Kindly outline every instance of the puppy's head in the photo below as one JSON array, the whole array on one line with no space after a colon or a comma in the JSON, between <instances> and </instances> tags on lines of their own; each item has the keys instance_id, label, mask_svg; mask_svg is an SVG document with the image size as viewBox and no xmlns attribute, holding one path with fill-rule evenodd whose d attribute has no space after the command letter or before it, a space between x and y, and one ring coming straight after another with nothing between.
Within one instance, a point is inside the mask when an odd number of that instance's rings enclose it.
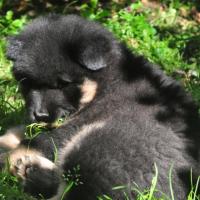
<instances>
[{"instance_id":1,"label":"puppy's head","mask_svg":"<svg viewBox=\"0 0 200 200\"><path fill-rule=\"evenodd\" d=\"M92 101L97 93L99 81L98 74L108 68L111 56L119 52L113 47L116 43L111 34L99 25L93 22L87 21L79 17L71 15L66 17L53 15L36 19L22 31L19 35L12 38L10 40L7 52L8 58L14 61L13 72L14 76L19 83L23 95L26 102L29 118L33 121L41 121L52 122L57 118L74 112L82 106Z\"/></svg>"}]
</instances>

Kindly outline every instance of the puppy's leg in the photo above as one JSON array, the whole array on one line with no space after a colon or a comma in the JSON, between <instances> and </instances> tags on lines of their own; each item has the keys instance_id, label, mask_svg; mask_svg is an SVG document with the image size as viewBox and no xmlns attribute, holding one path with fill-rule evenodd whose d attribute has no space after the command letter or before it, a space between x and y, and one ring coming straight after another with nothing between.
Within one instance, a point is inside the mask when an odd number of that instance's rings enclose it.
<instances>
[{"instance_id":1,"label":"puppy's leg","mask_svg":"<svg viewBox=\"0 0 200 200\"><path fill-rule=\"evenodd\" d=\"M57 191L61 181L61 174L56 165L51 161L43 156L43 154L36 150L27 148L23 146L19 146L18 148L10 152L8 155L9 164L10 172L14 175L18 177L22 180L24 188L24 191L27 192L36 197L39 197L40 195L46 199L50 198L58 193L57 192Z\"/></svg>"},{"instance_id":2,"label":"puppy's leg","mask_svg":"<svg viewBox=\"0 0 200 200\"><path fill-rule=\"evenodd\" d=\"M7 149L13 149L17 148L17 147L23 139L24 137L25 130L25 126L21 125L22 126L15 127L7 130L7 131L4 135L0 137L0 147Z\"/></svg>"},{"instance_id":3,"label":"puppy's leg","mask_svg":"<svg viewBox=\"0 0 200 200\"><path fill-rule=\"evenodd\" d=\"M9 163L10 172L21 179L23 183L25 192L27 192L36 197L40 196L40 194L46 199L52 198L54 200L60 199L63 189L64 191L63 181L61 177L62 172L58 168L53 161L55 158L55 145L58 149L62 143L62 140L58 139L61 137L63 138L63 134L62 128L60 131L56 130L57 135L53 130L51 133L42 133L36 137L31 140L27 139L19 140L20 144L14 149L7 153L7 159ZM5 140L4 144L7 144Z\"/></svg>"}]
</instances>

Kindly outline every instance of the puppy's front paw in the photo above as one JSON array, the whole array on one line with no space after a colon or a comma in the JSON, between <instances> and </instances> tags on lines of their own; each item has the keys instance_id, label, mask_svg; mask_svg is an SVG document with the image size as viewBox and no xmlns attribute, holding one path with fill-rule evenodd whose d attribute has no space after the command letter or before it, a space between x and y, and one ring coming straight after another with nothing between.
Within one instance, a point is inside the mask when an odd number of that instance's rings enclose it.
<instances>
[{"instance_id":1,"label":"puppy's front paw","mask_svg":"<svg viewBox=\"0 0 200 200\"><path fill-rule=\"evenodd\" d=\"M22 156L18 158L17 157L15 163L12 163L12 167L11 171L13 174L14 175L21 178L21 179L25 180L25 179L27 176L33 164L33 157L27 155L23 155L25 156Z\"/></svg>"},{"instance_id":2,"label":"puppy's front paw","mask_svg":"<svg viewBox=\"0 0 200 200\"><path fill-rule=\"evenodd\" d=\"M10 163L10 170L12 174L18 177L23 180L24 190L32 195L36 197L41 196L45 198L49 198L53 196L57 193L57 190L61 180L61 176L59 171L54 163L46 158L42 156L42 154L34 150L27 149L23 148L20 148L15 150L11 153L9 157Z\"/></svg>"},{"instance_id":3,"label":"puppy's front paw","mask_svg":"<svg viewBox=\"0 0 200 200\"><path fill-rule=\"evenodd\" d=\"M27 149L22 147L15 150L10 153L9 158L10 172L14 175L23 179L25 179L27 172L28 168L30 168L33 163L38 162L36 163L40 164L36 157L41 157L41 153L37 152L38 151Z\"/></svg>"},{"instance_id":4,"label":"puppy's front paw","mask_svg":"<svg viewBox=\"0 0 200 200\"><path fill-rule=\"evenodd\" d=\"M25 126L23 125L22 125L8 129L4 135L2 136L0 136L0 147L7 149L14 149L18 147L21 141L24 137L25 130Z\"/></svg>"}]
</instances>

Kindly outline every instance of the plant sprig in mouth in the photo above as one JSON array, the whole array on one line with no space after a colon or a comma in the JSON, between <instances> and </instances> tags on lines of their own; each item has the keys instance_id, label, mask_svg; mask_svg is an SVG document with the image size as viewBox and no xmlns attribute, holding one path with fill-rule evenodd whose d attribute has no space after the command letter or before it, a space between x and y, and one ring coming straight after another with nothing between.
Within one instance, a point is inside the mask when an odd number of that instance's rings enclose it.
<instances>
[{"instance_id":1,"label":"plant sprig in mouth","mask_svg":"<svg viewBox=\"0 0 200 200\"><path fill-rule=\"evenodd\" d=\"M51 123L47 123L43 122L39 123L33 123L26 126L25 131L25 138L28 139L32 139L36 137L41 133L43 132L47 132L53 129L55 129L59 127L64 123L65 119L64 118L60 118L55 121L56 122Z\"/></svg>"}]
</instances>

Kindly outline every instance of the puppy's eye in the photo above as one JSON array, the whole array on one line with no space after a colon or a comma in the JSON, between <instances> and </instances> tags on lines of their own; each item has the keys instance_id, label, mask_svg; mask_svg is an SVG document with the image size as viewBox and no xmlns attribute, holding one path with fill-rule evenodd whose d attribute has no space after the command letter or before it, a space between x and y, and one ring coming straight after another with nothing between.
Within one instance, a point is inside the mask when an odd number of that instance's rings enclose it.
<instances>
[{"instance_id":1,"label":"puppy's eye","mask_svg":"<svg viewBox=\"0 0 200 200\"><path fill-rule=\"evenodd\" d=\"M62 88L66 87L70 84L74 82L73 81L68 75L64 74L62 75L60 75L57 81L57 87L62 89Z\"/></svg>"},{"instance_id":2,"label":"puppy's eye","mask_svg":"<svg viewBox=\"0 0 200 200\"><path fill-rule=\"evenodd\" d=\"M61 89L67 87L70 83L58 81L57 86L58 89Z\"/></svg>"},{"instance_id":3,"label":"puppy's eye","mask_svg":"<svg viewBox=\"0 0 200 200\"><path fill-rule=\"evenodd\" d=\"M31 80L25 77L23 78L22 78L18 81L21 86L28 86L32 85L32 82L30 81Z\"/></svg>"},{"instance_id":4,"label":"puppy's eye","mask_svg":"<svg viewBox=\"0 0 200 200\"><path fill-rule=\"evenodd\" d=\"M22 88L41 88L41 84L38 82L32 79L25 77L19 80L19 84L21 87Z\"/></svg>"},{"instance_id":5,"label":"puppy's eye","mask_svg":"<svg viewBox=\"0 0 200 200\"><path fill-rule=\"evenodd\" d=\"M27 81L27 79L28 78L24 77L20 79L19 82L19 83L23 83Z\"/></svg>"}]
</instances>

